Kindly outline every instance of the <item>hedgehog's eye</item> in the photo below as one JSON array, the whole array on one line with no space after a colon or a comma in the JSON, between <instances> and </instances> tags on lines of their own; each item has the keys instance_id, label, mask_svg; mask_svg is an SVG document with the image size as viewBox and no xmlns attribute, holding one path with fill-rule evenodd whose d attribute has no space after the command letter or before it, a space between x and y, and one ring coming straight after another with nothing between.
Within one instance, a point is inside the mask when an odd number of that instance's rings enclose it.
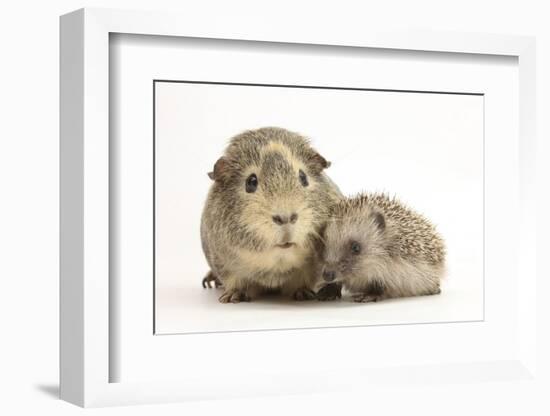
<instances>
[{"instance_id":1,"label":"hedgehog's eye","mask_svg":"<svg viewBox=\"0 0 550 416\"><path fill-rule=\"evenodd\" d=\"M299 170L299 179L302 186L307 187L309 183L308 184L308 179L305 173L301 170Z\"/></svg>"},{"instance_id":2,"label":"hedgehog's eye","mask_svg":"<svg viewBox=\"0 0 550 416\"><path fill-rule=\"evenodd\" d=\"M256 191L258 184L258 180L256 174L252 173L246 180L245 185L245 189L247 193L252 193Z\"/></svg>"},{"instance_id":3,"label":"hedgehog's eye","mask_svg":"<svg viewBox=\"0 0 550 416\"><path fill-rule=\"evenodd\" d=\"M354 241L352 241L350 246L352 254L359 254L361 250L361 246L358 242Z\"/></svg>"}]
</instances>

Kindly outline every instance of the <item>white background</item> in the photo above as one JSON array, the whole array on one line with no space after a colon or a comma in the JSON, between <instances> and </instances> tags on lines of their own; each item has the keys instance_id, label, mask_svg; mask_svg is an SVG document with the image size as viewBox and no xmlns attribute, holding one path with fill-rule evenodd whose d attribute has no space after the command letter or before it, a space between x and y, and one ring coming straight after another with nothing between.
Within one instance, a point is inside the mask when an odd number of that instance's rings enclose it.
<instances>
[{"instance_id":1,"label":"white background","mask_svg":"<svg viewBox=\"0 0 550 416\"><path fill-rule=\"evenodd\" d=\"M156 87L156 277L156 334L230 330L297 328L368 324L466 321L483 319L483 182L484 96L380 91L360 91L157 82ZM206 175L222 152L229 138L245 129L272 125L281 126L309 136L314 147L333 164L327 172L347 196L366 190L390 192L432 220L446 241L448 252L447 264L448 270L441 295L392 300L374 304L351 304L347 301L322 303L314 302L297 303L271 299L258 299L250 304L226 305L216 301L221 292L204 290L199 283L208 269L201 247L199 229L201 212L211 181ZM501 60L499 73L517 76L514 60ZM384 65L381 60L370 65Z\"/></svg>"},{"instance_id":2,"label":"white background","mask_svg":"<svg viewBox=\"0 0 550 416\"><path fill-rule=\"evenodd\" d=\"M2 46L2 109L0 165L2 181L0 275L4 283L0 305L3 325L0 365L2 372L0 409L7 414L49 413L56 414L80 414L82 410L53 398L57 394L58 342L58 21L58 15L83 6L93 6L175 10L194 13L206 21L211 12L224 14L247 13L253 16L269 15L287 24L303 24L315 14L315 20L332 26L340 24L359 28L366 24L376 27L417 27L449 30L537 35L538 108L539 158L548 160L548 140L550 123L544 115L550 112L550 36L545 1L484 1L469 0L445 2L427 0L374 2L273 2L269 4L246 1L219 2L143 1L54 1L49 2L25 1L3 4L0 19ZM390 387L378 389L375 395L366 390L362 396L341 393L332 395L276 398L93 410L99 414L241 414L271 414L309 412L323 414L367 412L381 414L440 414L443 410L447 415L482 414L548 414L548 404L543 398L549 387L540 385L536 390L529 384L478 384L442 385L430 390L431 396L426 396L427 387L410 388ZM542 352L550 350L548 331L550 311L547 303L539 302L539 367L548 375L548 355ZM541 188L541 212L550 212L547 190ZM550 176L549 165L539 163L539 175ZM538 291L541 295L549 291L549 281L541 281ZM548 219L543 219L540 224L548 235ZM541 264L546 275L550 274L547 264Z\"/></svg>"}]
</instances>

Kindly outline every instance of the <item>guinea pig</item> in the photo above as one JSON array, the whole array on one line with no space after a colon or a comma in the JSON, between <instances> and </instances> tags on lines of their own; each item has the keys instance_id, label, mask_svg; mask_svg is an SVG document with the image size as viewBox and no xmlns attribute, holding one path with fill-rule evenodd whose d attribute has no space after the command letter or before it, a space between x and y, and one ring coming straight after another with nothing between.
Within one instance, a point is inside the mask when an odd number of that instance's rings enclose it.
<instances>
[{"instance_id":1,"label":"guinea pig","mask_svg":"<svg viewBox=\"0 0 550 416\"><path fill-rule=\"evenodd\" d=\"M434 227L426 218L410 209L396 199L383 194L363 194L356 197L343 199L333 206L333 212L323 231L323 245L320 254L319 273L324 286L318 291L318 300L333 300L341 297L343 288L349 292L352 299L358 302L368 302L398 297L440 294L440 282L444 274L446 249L443 240Z\"/></svg>"},{"instance_id":2,"label":"guinea pig","mask_svg":"<svg viewBox=\"0 0 550 416\"><path fill-rule=\"evenodd\" d=\"M342 198L340 191L324 172L331 164L310 146L308 139L296 133L281 128L267 127L241 133L231 139L222 157L218 159L209 175L213 182L204 207L201 222L201 236L203 251L211 270L203 280L203 287L210 287L213 280L217 288L223 285L224 291L218 300L223 303L249 301L266 292L277 292L296 300L314 299L316 245L320 227L326 222L331 206Z\"/></svg>"}]
</instances>

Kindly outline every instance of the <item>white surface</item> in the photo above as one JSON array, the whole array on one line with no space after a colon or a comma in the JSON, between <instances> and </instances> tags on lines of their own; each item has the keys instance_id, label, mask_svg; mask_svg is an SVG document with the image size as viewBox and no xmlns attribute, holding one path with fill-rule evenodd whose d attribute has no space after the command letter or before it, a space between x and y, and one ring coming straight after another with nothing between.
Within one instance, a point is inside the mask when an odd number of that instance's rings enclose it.
<instances>
[{"instance_id":1,"label":"white surface","mask_svg":"<svg viewBox=\"0 0 550 416\"><path fill-rule=\"evenodd\" d=\"M3 87L2 112L2 150L0 154L3 192L18 203L3 203L0 208L2 228L0 273L4 283L0 305L4 335L0 354L2 400L0 408L3 413L16 415L41 412L62 415L82 414L81 409L55 399L58 380L58 108L58 16L83 4L72 1L55 0L50 2L29 1L5 3L0 16L4 61L18 64L0 66L0 73L6 82ZM517 383L433 384L421 386L371 386L368 391L299 396L193 402L167 405L96 409L93 414L108 415L189 414L198 415L229 414L257 414L259 409L266 415L311 412L319 414L354 413L362 409L382 415L412 413L433 414L464 415L473 411L482 413L546 415L549 411L546 396L550 386L540 379L536 382ZM366 19L372 24L398 25L443 29L532 34L538 35L538 101L540 114L549 114L550 30L547 24L546 2L455 1L445 2L420 0L413 3L404 1L352 4L343 0L335 7L315 3L316 17L319 21L344 22L349 26L363 25ZM309 18L312 4L279 1L271 4L254 2L197 2L193 4L169 1L141 1L115 0L108 2L89 0L85 4L116 7L161 8L197 13L197 20L206 22L213 10L229 19L235 14L268 15L276 20ZM541 374L547 374L549 342L548 329L550 312L548 303L539 302L539 367ZM548 160L550 125L547 118L539 117L539 159ZM541 189L538 198L540 213L550 212L548 194ZM548 280L540 280L539 291L541 299L548 290ZM550 177L550 165L539 163L539 173ZM548 218L541 215L538 228L548 231ZM20 93L22 84L33 94L32 100ZM547 263L541 263L539 273L550 274ZM541 254L550 248L541 239ZM37 61L40 74L37 78Z\"/></svg>"},{"instance_id":2,"label":"white surface","mask_svg":"<svg viewBox=\"0 0 550 416\"><path fill-rule=\"evenodd\" d=\"M111 209L117 219L110 224L116 238L111 240L111 259L118 259L111 270L111 290L110 377L116 384L107 386L105 401L136 401L135 390L147 389L148 395L140 400L161 400L178 391L177 397L209 396L205 389L227 397L246 391L261 392L308 390L321 379L328 390L336 384L369 383L365 378L355 381L350 375L357 367L357 357L361 357L361 369L403 366L402 372L393 374L393 380L407 382L408 366L423 364L481 362L499 360L522 360L530 355L530 350L519 357L519 347L529 340L529 333L520 338L516 329L526 324L518 319L518 302L517 245L518 226L509 218L519 218L518 190L519 186L517 127L517 70L509 60L497 57L438 55L419 53L317 47L256 44L177 39L173 38L166 44L161 38L122 36L113 37L111 81L112 156ZM153 336L152 294L152 107L152 79L177 79L289 84L306 84L442 91L480 91L485 93L486 165L486 239L485 320L481 322L451 324L376 326L314 330L259 331ZM151 25L154 19L142 17L149 30L180 31L179 26ZM333 361L326 358L326 350L346 352ZM340 376L327 380L324 371L340 372ZM196 357L223 356L225 360L201 360ZM511 375L505 367L498 370L504 379ZM416 38L410 33L404 40L404 47ZM392 302L381 306L388 317ZM441 369L444 379L454 378L449 371ZM238 380L232 379L237 365L240 376ZM406 345L407 349L394 350L396 345ZM508 239L502 239L504 223ZM430 207L418 206L429 214ZM202 172L211 169L211 160ZM355 305L341 311L349 313ZM194 174L195 182L203 174ZM472 373L484 371L477 367Z\"/></svg>"},{"instance_id":3,"label":"white surface","mask_svg":"<svg viewBox=\"0 0 550 416\"><path fill-rule=\"evenodd\" d=\"M483 180L484 96L373 91L360 91L156 82L156 212L156 276L156 334L257 329L273 329L406 323L483 320ZM364 190L389 192L431 219L446 240L448 253L447 274L441 296L394 300L374 305L348 305L349 300L342 302L296 304L276 297L250 304L224 305L218 303L219 291L202 290L200 283L208 268L201 247L199 231L201 213L211 181L206 175L222 152L229 138L245 129L271 125L280 126L309 135L315 148L333 164L327 172L346 195L353 195ZM392 64L382 59L375 63L366 57L369 66L379 65L391 73ZM501 65L514 73L514 60L503 61Z\"/></svg>"}]
</instances>

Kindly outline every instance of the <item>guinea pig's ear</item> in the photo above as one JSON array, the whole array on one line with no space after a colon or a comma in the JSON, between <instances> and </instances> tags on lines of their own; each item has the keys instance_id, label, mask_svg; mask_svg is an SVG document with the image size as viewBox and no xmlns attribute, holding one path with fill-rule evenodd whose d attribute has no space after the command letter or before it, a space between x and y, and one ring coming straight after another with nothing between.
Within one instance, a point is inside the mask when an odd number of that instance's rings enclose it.
<instances>
[{"instance_id":1,"label":"guinea pig's ear","mask_svg":"<svg viewBox=\"0 0 550 416\"><path fill-rule=\"evenodd\" d=\"M384 231L386 227L386 222L383 214L377 211L373 213L373 221L374 223L380 231Z\"/></svg>"},{"instance_id":2,"label":"guinea pig's ear","mask_svg":"<svg viewBox=\"0 0 550 416\"><path fill-rule=\"evenodd\" d=\"M318 153L315 152L310 159L311 162L317 172L321 172L322 170L327 168L330 167L331 163Z\"/></svg>"},{"instance_id":3,"label":"guinea pig's ear","mask_svg":"<svg viewBox=\"0 0 550 416\"><path fill-rule=\"evenodd\" d=\"M218 159L214 165L213 171L208 173L209 178L215 181L221 181L227 174L229 170L229 165L226 159L222 157Z\"/></svg>"}]
</instances>

